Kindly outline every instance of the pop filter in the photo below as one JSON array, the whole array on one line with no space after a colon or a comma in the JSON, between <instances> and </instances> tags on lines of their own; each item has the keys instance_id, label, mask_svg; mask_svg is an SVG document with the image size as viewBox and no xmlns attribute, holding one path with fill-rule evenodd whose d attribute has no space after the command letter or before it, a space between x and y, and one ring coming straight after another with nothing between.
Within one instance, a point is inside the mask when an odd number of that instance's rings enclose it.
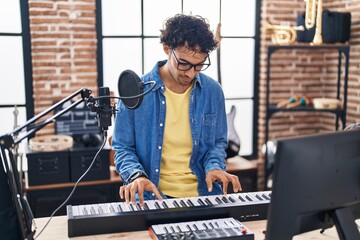
<instances>
[{"instance_id":1,"label":"pop filter","mask_svg":"<svg viewBox=\"0 0 360 240\"><path fill-rule=\"evenodd\" d=\"M148 93L154 88L156 83L154 81L150 81L146 83L143 83L140 78L136 73L131 70L125 70L120 74L118 83L118 87L119 97L122 101L125 106L126 107L130 109L134 109L138 108L141 104L143 99L143 96ZM149 90L144 93L143 90L144 90L144 86L148 84L153 84L153 85Z\"/></svg>"}]
</instances>

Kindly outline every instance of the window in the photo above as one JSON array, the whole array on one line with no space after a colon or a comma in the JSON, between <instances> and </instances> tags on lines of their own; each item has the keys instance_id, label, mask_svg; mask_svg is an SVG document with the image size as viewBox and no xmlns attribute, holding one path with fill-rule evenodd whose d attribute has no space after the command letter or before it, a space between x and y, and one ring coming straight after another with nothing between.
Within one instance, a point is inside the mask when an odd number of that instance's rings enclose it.
<instances>
[{"instance_id":1,"label":"window","mask_svg":"<svg viewBox=\"0 0 360 240\"><path fill-rule=\"evenodd\" d=\"M0 0L0 79L1 83L0 94L0 116L7 116L2 118L0 128L0 135L10 132L14 129L15 125L21 125L26 122L27 117L31 117L33 114L32 96L31 67L30 46L29 27L29 22L27 1ZM15 120L15 115L17 115L17 123Z\"/></svg>"},{"instance_id":2,"label":"window","mask_svg":"<svg viewBox=\"0 0 360 240\"><path fill-rule=\"evenodd\" d=\"M258 99L257 80L257 69L259 45L258 29L260 0L239 1L235 0L145 0L97 0L98 67L99 71L99 86L107 86L117 94L117 80L122 71L130 69L141 75L151 70L157 62L166 58L159 40L159 32L165 19L177 13L189 13L207 18L214 33L219 22L221 19L221 82L225 94L227 111L234 105L237 111L234 123L235 129L240 138L241 144L240 155L250 158L256 157L257 151L257 103ZM212 64L204 73L218 80L217 51L213 51L210 56Z\"/></svg>"}]
</instances>

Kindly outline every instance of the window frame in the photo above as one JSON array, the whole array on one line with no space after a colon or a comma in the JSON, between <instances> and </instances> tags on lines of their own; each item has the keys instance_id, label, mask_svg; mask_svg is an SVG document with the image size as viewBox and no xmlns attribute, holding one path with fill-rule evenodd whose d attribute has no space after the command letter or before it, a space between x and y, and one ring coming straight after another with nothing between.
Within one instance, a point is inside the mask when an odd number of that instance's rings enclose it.
<instances>
[{"instance_id":1,"label":"window frame","mask_svg":"<svg viewBox=\"0 0 360 240\"><path fill-rule=\"evenodd\" d=\"M253 67L254 65L253 80L254 88L252 97L238 97L226 98L225 101L230 100L251 100L253 103L253 114L252 118L253 120L252 127L253 125L252 138L252 153L248 155L243 155L241 156L249 160L253 160L258 158L258 121L259 113L258 115L259 97L259 71L260 49L260 24L261 0L255 0L255 30L255 36L251 37L241 37L235 36L239 39L243 38L250 39L254 39L254 60ZM140 38L142 43L142 71L143 75L145 66L144 61L144 40L152 38L158 38L158 36L144 36L144 28L143 30L144 22L143 23L144 16L144 4L142 0L141 1L141 14L142 18L141 23L142 25L141 34L137 36L103 36L102 33L102 17L101 19L102 9L101 4L102 0L96 0L96 23L97 45L97 58L98 80L98 87L103 86L104 82L103 75L104 77L103 62L103 40L106 38ZM231 36L223 37L224 38L232 38ZM181 6L183 6L183 2L181 0Z\"/></svg>"},{"instance_id":2,"label":"window frame","mask_svg":"<svg viewBox=\"0 0 360 240\"><path fill-rule=\"evenodd\" d=\"M21 33L4 33L0 32L0 37L5 36L18 36L22 38L23 56L24 79L25 99L25 104L0 104L0 108L13 108L16 106L21 108L25 107L26 115L26 120L31 119L34 115L34 103L32 95L33 95L32 72L31 44L30 32L30 28L29 11L28 1L23 1L19 0L20 7L21 27Z\"/></svg>"}]
</instances>

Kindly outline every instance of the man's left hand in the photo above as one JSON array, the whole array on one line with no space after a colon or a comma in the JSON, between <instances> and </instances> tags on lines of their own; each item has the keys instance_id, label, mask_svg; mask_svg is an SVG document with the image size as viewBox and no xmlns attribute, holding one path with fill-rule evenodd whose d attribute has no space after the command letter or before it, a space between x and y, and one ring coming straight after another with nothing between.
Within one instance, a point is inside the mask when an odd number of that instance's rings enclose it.
<instances>
[{"instance_id":1,"label":"man's left hand","mask_svg":"<svg viewBox=\"0 0 360 240\"><path fill-rule=\"evenodd\" d=\"M211 193L213 184L215 181L220 182L223 184L223 193L226 194L227 194L228 186L230 182L232 183L234 192L237 192L242 190L241 185L239 179L236 175L230 174L222 170L216 169L208 172L206 176L206 181L209 193L210 191Z\"/></svg>"}]
</instances>

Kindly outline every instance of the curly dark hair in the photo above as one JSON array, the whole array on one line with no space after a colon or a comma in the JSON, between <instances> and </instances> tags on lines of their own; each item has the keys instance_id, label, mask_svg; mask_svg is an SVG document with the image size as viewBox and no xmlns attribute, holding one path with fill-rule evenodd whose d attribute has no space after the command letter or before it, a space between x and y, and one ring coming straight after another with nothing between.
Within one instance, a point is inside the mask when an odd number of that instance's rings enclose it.
<instances>
[{"instance_id":1,"label":"curly dark hair","mask_svg":"<svg viewBox=\"0 0 360 240\"><path fill-rule=\"evenodd\" d=\"M194 15L176 14L176 15L166 20L164 27L161 31L160 39L160 43L168 45L172 49L182 46L187 42L188 46L191 50L196 50L197 45L201 47L200 51L207 54L212 51L216 49L218 42L214 39L214 35L210 29L206 19L198 15Z\"/></svg>"}]
</instances>

